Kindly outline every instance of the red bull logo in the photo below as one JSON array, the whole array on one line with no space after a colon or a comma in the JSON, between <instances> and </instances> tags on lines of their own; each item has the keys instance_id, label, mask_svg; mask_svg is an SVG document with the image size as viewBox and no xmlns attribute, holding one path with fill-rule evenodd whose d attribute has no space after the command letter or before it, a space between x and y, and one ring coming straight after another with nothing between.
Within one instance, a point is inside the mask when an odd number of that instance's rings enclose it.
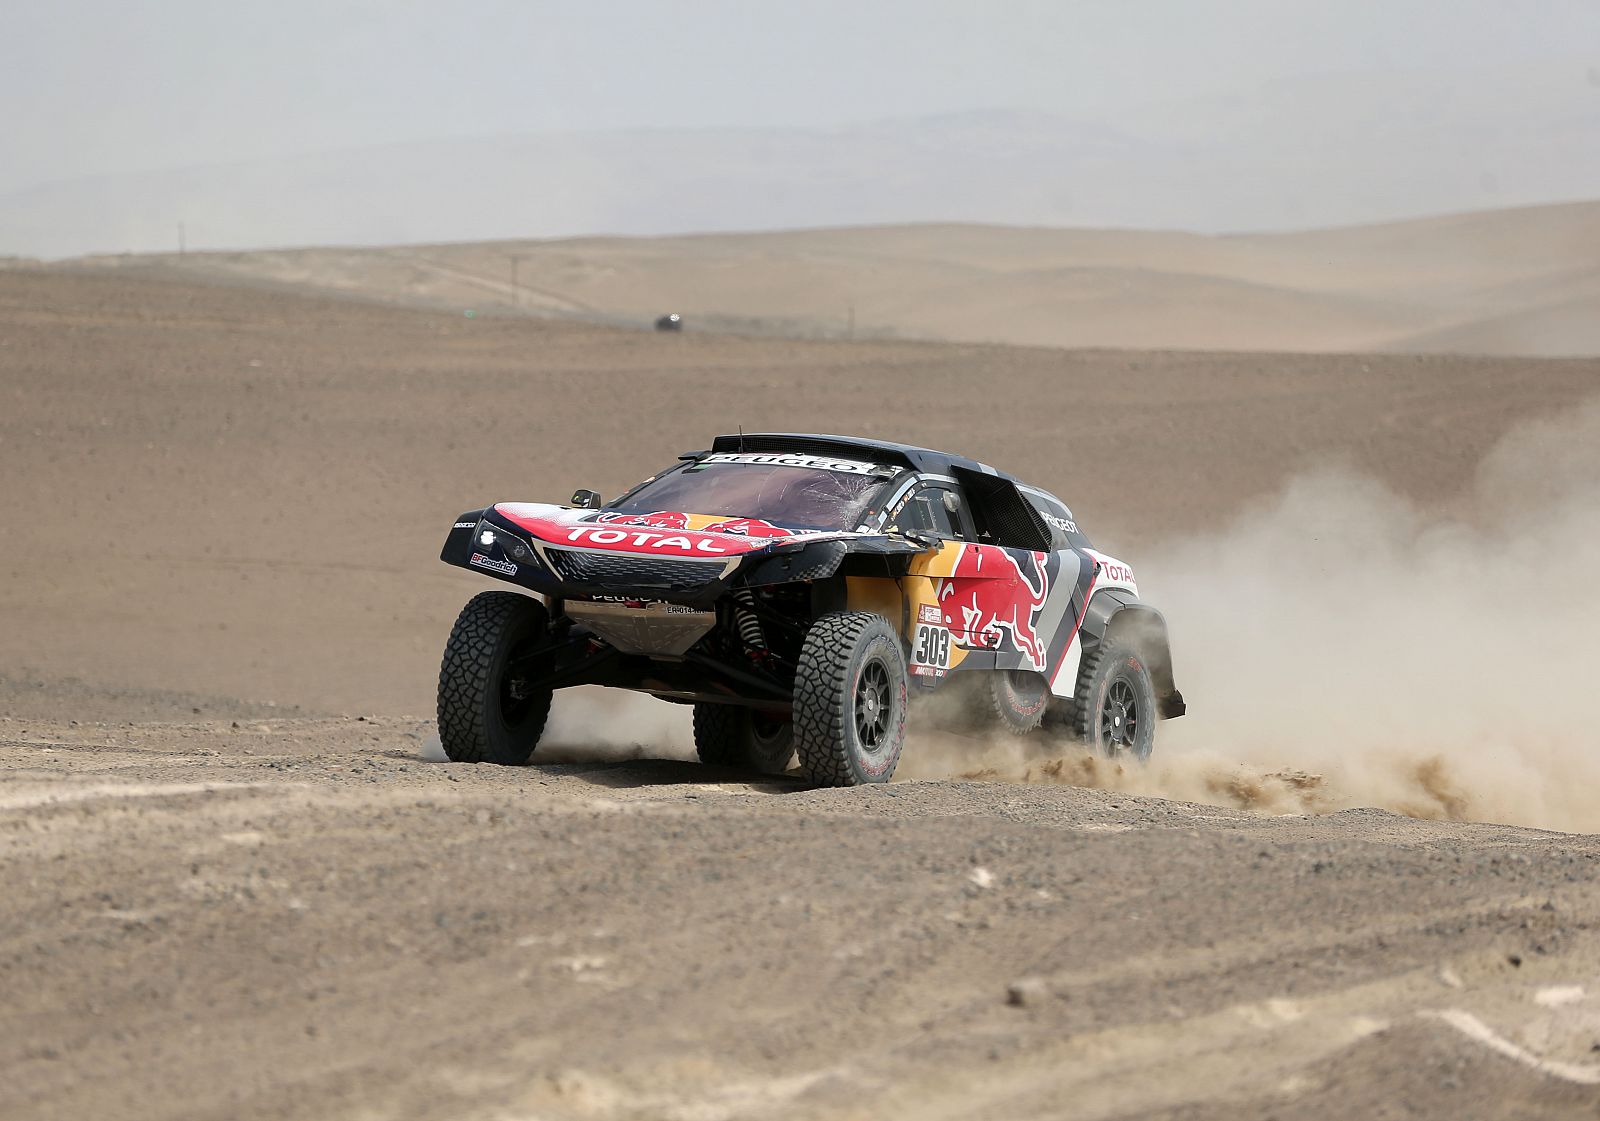
<instances>
[{"instance_id":1,"label":"red bull logo","mask_svg":"<svg viewBox=\"0 0 1600 1121\"><path fill-rule=\"evenodd\" d=\"M598 523L616 524L663 529L675 529L679 530L688 528L688 515L681 512L659 511L650 513L634 514L612 512L600 515L594 521Z\"/></svg>"},{"instance_id":2,"label":"red bull logo","mask_svg":"<svg viewBox=\"0 0 1600 1121\"><path fill-rule=\"evenodd\" d=\"M792 536L793 531L772 524L764 520L751 518L736 518L709 524L703 528L703 532L718 532L751 537L778 538Z\"/></svg>"},{"instance_id":3,"label":"red bull logo","mask_svg":"<svg viewBox=\"0 0 1600 1121\"><path fill-rule=\"evenodd\" d=\"M1048 581L1042 558L1037 554L1027 554L1031 563L1024 566L1009 552L998 547L964 544L952 574L941 582L938 595L944 625L964 638L967 645L1000 651L1008 641L1035 670L1043 671L1046 651L1034 628L1035 618L1047 599Z\"/></svg>"}]
</instances>

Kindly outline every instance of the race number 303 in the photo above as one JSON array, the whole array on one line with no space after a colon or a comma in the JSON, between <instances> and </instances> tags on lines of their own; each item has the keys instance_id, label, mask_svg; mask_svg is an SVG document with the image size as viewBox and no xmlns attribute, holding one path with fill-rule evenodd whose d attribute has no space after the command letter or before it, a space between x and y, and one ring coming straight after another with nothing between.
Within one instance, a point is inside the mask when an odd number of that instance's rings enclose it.
<instances>
[{"instance_id":1,"label":"race number 303","mask_svg":"<svg viewBox=\"0 0 1600 1121\"><path fill-rule=\"evenodd\" d=\"M916 664L943 670L948 668L950 657L950 632L947 628L923 624L918 624L914 637L912 661Z\"/></svg>"}]
</instances>

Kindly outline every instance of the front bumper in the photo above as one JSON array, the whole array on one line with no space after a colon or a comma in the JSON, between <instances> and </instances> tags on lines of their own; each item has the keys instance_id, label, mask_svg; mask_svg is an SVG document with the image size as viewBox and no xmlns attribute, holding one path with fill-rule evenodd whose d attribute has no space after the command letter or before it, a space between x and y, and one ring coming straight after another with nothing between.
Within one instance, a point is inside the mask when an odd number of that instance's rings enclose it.
<instances>
[{"instance_id":1,"label":"front bumper","mask_svg":"<svg viewBox=\"0 0 1600 1121\"><path fill-rule=\"evenodd\" d=\"M598 600L643 599L707 608L731 589L826 579L837 572L849 552L898 555L916 553L916 546L880 537L836 538L799 542L781 538L733 556L710 558L666 556L612 549L590 549L536 539L490 508L460 515L439 554L444 562L496 578L552 598Z\"/></svg>"}]
</instances>

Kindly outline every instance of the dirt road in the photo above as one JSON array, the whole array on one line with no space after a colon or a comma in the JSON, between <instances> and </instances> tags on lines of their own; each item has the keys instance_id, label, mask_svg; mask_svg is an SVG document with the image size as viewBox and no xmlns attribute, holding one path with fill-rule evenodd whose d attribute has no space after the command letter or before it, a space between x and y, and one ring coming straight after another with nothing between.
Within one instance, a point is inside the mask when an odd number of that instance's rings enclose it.
<instances>
[{"instance_id":1,"label":"dirt road","mask_svg":"<svg viewBox=\"0 0 1600 1121\"><path fill-rule=\"evenodd\" d=\"M558 762L519 771L423 761L424 721L344 720L113 726L0 723L0 860L7 889L0 929L0 983L7 995L0 1045L0 1116L268 1117L715 1118L754 1117L1593 1117L1600 1095L1600 841L1501 827L1423 823L1368 809L1321 818L1275 818L1068 787L906 783L863 791L808 791L783 780L754 782L680 761Z\"/></svg>"}]
</instances>

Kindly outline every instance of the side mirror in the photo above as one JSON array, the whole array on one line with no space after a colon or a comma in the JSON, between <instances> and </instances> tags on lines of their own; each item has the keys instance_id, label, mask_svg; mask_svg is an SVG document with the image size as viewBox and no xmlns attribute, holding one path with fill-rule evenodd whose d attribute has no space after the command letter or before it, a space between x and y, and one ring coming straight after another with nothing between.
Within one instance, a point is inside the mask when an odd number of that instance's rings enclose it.
<instances>
[{"instance_id":1,"label":"side mirror","mask_svg":"<svg viewBox=\"0 0 1600 1121\"><path fill-rule=\"evenodd\" d=\"M573 495L569 504L573 507L596 510L602 508L603 502L601 495L595 491L587 489L579 489Z\"/></svg>"}]
</instances>

